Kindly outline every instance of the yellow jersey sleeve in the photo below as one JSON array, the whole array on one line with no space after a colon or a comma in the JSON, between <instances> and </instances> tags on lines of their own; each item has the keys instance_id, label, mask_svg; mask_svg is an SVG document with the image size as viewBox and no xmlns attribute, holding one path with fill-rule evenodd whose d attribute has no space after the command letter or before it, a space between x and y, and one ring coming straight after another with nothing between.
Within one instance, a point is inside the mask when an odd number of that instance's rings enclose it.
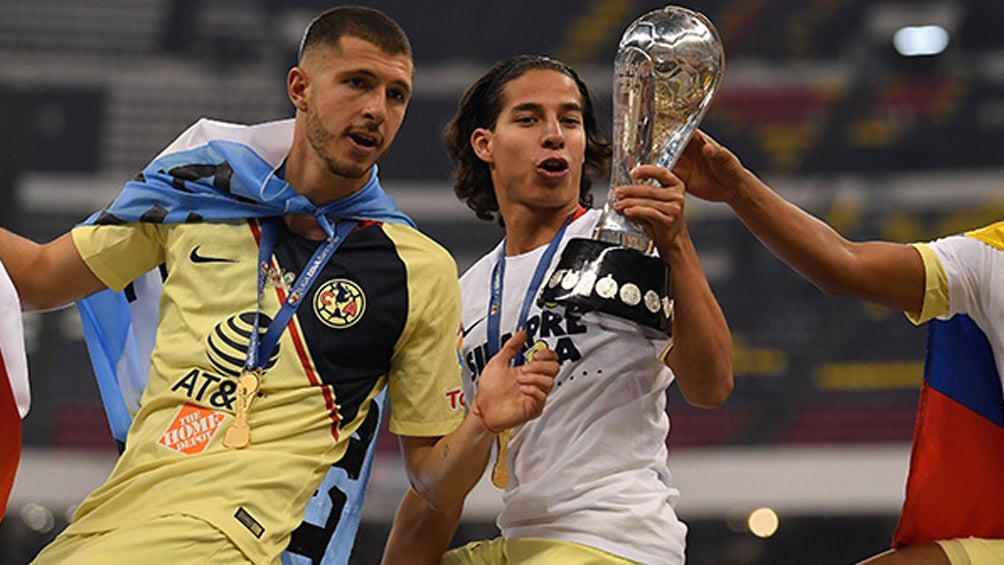
<instances>
[{"instance_id":1,"label":"yellow jersey sleeve","mask_svg":"<svg viewBox=\"0 0 1004 565\"><path fill-rule=\"evenodd\" d=\"M458 427L464 416L464 407L459 401L462 388L460 367L455 348L457 332L460 325L461 300L455 262L445 249L410 227L387 224L384 229L397 245L402 259L406 263L408 282L408 320L395 349L388 381L391 410L389 429L395 434L428 437L445 435Z\"/></svg>"},{"instance_id":2,"label":"yellow jersey sleeve","mask_svg":"<svg viewBox=\"0 0 1004 565\"><path fill-rule=\"evenodd\" d=\"M82 258L93 273L107 286L115 291L121 291L126 285L145 273L164 263L165 258L162 235L157 224L147 223L131 223L119 225L88 225L75 227L71 233L75 245Z\"/></svg>"}]
</instances>

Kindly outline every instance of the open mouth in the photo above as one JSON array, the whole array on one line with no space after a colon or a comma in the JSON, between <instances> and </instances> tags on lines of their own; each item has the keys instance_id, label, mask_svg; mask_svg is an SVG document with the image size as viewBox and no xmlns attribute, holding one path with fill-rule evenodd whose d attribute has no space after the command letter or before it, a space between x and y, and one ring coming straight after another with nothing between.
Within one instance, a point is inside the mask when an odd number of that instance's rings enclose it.
<instances>
[{"instance_id":1,"label":"open mouth","mask_svg":"<svg viewBox=\"0 0 1004 565\"><path fill-rule=\"evenodd\" d=\"M354 132L349 134L349 136L356 144L366 148L375 148L379 143L379 137L370 134L359 132Z\"/></svg>"},{"instance_id":2,"label":"open mouth","mask_svg":"<svg viewBox=\"0 0 1004 565\"><path fill-rule=\"evenodd\" d=\"M566 160L559 158L549 158L538 164L538 168L548 173L560 173L568 170L569 166Z\"/></svg>"}]
</instances>

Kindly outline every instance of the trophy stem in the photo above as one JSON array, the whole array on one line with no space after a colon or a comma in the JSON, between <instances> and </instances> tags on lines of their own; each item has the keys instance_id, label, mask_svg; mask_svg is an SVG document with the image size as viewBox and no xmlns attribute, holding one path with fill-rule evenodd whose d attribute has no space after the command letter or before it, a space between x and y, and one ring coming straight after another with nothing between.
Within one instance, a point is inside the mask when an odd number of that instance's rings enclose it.
<instances>
[{"instance_id":1,"label":"trophy stem","mask_svg":"<svg viewBox=\"0 0 1004 565\"><path fill-rule=\"evenodd\" d=\"M609 200L604 208L603 214L595 229L592 237L597 240L632 249L645 254L651 253L653 246L652 240L645 232L637 233L637 226L612 209ZM619 220L624 220L622 224Z\"/></svg>"}]
</instances>

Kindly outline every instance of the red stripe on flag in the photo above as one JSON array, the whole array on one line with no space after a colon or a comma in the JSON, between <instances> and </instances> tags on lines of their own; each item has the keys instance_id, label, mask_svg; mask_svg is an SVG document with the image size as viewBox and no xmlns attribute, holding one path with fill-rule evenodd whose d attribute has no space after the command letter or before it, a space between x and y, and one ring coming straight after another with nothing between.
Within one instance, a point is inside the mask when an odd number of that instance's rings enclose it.
<instances>
[{"instance_id":1,"label":"red stripe on flag","mask_svg":"<svg viewBox=\"0 0 1004 565\"><path fill-rule=\"evenodd\" d=\"M1004 429L956 401L932 388L925 382L922 388L903 512L893 540L894 547L962 537L1004 538L1004 463Z\"/></svg>"},{"instance_id":2,"label":"red stripe on flag","mask_svg":"<svg viewBox=\"0 0 1004 565\"><path fill-rule=\"evenodd\" d=\"M7 504L13 485L19 462L21 447L21 419L2 354L0 352L0 439L0 483L0 517L5 514Z\"/></svg>"}]
</instances>

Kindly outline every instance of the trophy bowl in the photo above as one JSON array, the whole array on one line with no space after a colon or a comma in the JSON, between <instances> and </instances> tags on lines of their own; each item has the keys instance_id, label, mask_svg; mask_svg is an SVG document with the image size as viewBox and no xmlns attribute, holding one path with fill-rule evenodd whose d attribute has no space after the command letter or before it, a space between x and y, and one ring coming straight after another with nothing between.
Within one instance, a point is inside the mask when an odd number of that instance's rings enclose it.
<instances>
[{"instance_id":1,"label":"trophy bowl","mask_svg":"<svg viewBox=\"0 0 1004 565\"><path fill-rule=\"evenodd\" d=\"M717 90L725 66L721 41L712 23L702 14L677 6L667 7L644 14L628 26L620 40L614 66L613 161L606 204L591 239L577 238L569 241L538 299L538 304L556 304L576 307L585 311L596 310L624 318L671 336L673 303L668 265L653 254L653 242L646 230L612 209L616 186L635 183L629 172L640 164L656 164L671 170L702 120Z\"/></svg>"}]
</instances>

